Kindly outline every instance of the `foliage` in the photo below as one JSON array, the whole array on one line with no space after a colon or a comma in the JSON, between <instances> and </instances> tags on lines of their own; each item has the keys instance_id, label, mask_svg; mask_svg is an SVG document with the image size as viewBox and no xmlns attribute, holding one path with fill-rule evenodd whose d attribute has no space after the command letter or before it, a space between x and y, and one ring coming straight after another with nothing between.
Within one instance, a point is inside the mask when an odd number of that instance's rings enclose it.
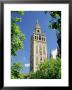
<instances>
[{"instance_id":1,"label":"foliage","mask_svg":"<svg viewBox=\"0 0 72 90\"><path fill-rule=\"evenodd\" d=\"M13 63L11 67L11 78L13 79L22 78L23 76L24 75L20 74L20 72L23 68L21 64L17 62L15 63Z\"/></svg>"},{"instance_id":2,"label":"foliage","mask_svg":"<svg viewBox=\"0 0 72 90\"><path fill-rule=\"evenodd\" d=\"M19 63L13 63L11 67L11 78L14 79L19 79L17 78L22 79L61 79L61 61L59 57L55 58L57 59L50 58L50 60L46 60L38 66L38 70L36 72L32 72L28 74L23 74L19 72L23 69L23 68L21 64Z\"/></svg>"},{"instance_id":3,"label":"foliage","mask_svg":"<svg viewBox=\"0 0 72 90\"><path fill-rule=\"evenodd\" d=\"M56 29L57 31L57 37L58 49L58 56L61 57L61 11L51 11L50 14L54 20L52 21L51 22L50 26L52 29Z\"/></svg>"},{"instance_id":4,"label":"foliage","mask_svg":"<svg viewBox=\"0 0 72 90\"><path fill-rule=\"evenodd\" d=\"M44 63L40 64L38 70L37 71L30 74L30 78L33 79L60 79L61 77L61 62L60 58L57 58L56 60L52 58L50 60L46 60Z\"/></svg>"},{"instance_id":5,"label":"foliage","mask_svg":"<svg viewBox=\"0 0 72 90\"><path fill-rule=\"evenodd\" d=\"M57 37L58 49L58 56L61 57L61 11L50 11L49 14L51 15L52 19L50 22L49 27L55 30L57 30ZM48 13L46 10L45 13Z\"/></svg>"},{"instance_id":6,"label":"foliage","mask_svg":"<svg viewBox=\"0 0 72 90\"><path fill-rule=\"evenodd\" d=\"M17 17L13 17L11 20L11 55L14 55L15 56L17 51L23 48L23 42L25 39L25 35L21 32L20 28L17 24L17 22L21 22L22 20L22 19ZM17 13L21 15L22 15L23 12L15 12Z\"/></svg>"},{"instance_id":7,"label":"foliage","mask_svg":"<svg viewBox=\"0 0 72 90\"><path fill-rule=\"evenodd\" d=\"M13 11L20 15L24 15L24 11Z\"/></svg>"},{"instance_id":8,"label":"foliage","mask_svg":"<svg viewBox=\"0 0 72 90\"><path fill-rule=\"evenodd\" d=\"M57 29L59 31L60 30L61 32L61 11L51 11L50 14L52 16L54 20L52 21L51 22L51 28L53 29Z\"/></svg>"}]
</instances>

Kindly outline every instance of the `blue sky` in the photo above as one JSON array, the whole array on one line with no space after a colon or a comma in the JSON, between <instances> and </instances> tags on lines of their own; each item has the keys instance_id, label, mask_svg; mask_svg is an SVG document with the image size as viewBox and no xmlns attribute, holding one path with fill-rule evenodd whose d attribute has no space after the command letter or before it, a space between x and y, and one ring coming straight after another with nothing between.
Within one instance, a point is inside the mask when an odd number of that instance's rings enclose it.
<instances>
[{"instance_id":1,"label":"blue sky","mask_svg":"<svg viewBox=\"0 0 72 90\"><path fill-rule=\"evenodd\" d=\"M16 23L19 25L22 32L23 33L25 34L26 38L23 44L24 44L24 49L22 49L18 51L17 52L17 56L13 56L12 59L12 63L15 62L19 62L23 65L24 69L20 72L24 73L28 73L30 68L29 66L25 66L25 64L30 64L30 42L31 36L34 30L36 24L37 18L41 27L41 31L45 33L47 42L47 46L48 56L49 58L50 52L51 49L55 49L57 47L57 43L55 42L57 42L56 31L55 30L51 30L48 26L49 25L49 21L52 20L51 16L48 14L46 14L42 11L25 11L24 15L22 17L21 15L22 21L23 22ZM11 17L21 17L19 15L13 12L11 13Z\"/></svg>"}]
</instances>

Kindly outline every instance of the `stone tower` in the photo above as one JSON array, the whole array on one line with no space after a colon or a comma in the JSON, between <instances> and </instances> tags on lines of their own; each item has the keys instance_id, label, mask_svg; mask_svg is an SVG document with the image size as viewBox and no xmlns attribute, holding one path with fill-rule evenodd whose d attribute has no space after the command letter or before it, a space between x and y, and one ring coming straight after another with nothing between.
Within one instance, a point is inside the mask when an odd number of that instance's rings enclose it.
<instances>
[{"instance_id":1,"label":"stone tower","mask_svg":"<svg viewBox=\"0 0 72 90\"><path fill-rule=\"evenodd\" d=\"M41 62L45 62L43 61L46 60L48 54L47 53L47 49L46 38L44 34L44 33L41 32L41 28L39 24L38 19L36 23L35 29L31 37L31 45L30 50L31 48L30 53L30 71L34 71L35 72L38 68L38 64L43 63Z\"/></svg>"}]
</instances>

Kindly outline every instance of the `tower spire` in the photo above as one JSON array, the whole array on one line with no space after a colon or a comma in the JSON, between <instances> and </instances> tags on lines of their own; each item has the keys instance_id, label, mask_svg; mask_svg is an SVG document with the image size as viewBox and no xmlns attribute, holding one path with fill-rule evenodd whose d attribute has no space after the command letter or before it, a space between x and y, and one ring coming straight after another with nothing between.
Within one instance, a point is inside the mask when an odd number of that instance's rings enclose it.
<instances>
[{"instance_id":1,"label":"tower spire","mask_svg":"<svg viewBox=\"0 0 72 90\"><path fill-rule=\"evenodd\" d=\"M34 28L39 29L40 29L40 27L38 19L37 18L36 27Z\"/></svg>"},{"instance_id":2,"label":"tower spire","mask_svg":"<svg viewBox=\"0 0 72 90\"><path fill-rule=\"evenodd\" d=\"M39 24L38 19L37 20L37 24Z\"/></svg>"}]
</instances>

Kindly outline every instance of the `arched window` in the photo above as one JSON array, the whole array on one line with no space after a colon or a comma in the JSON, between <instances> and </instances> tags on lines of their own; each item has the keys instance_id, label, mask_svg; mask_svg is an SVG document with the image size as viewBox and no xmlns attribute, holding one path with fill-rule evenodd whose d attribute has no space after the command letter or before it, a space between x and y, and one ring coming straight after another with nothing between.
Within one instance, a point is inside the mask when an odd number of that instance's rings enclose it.
<instances>
[{"instance_id":1,"label":"arched window","mask_svg":"<svg viewBox=\"0 0 72 90\"><path fill-rule=\"evenodd\" d=\"M40 61L42 61L42 57L41 56Z\"/></svg>"},{"instance_id":2,"label":"arched window","mask_svg":"<svg viewBox=\"0 0 72 90\"><path fill-rule=\"evenodd\" d=\"M39 40L41 40L41 35L39 35Z\"/></svg>"},{"instance_id":3,"label":"arched window","mask_svg":"<svg viewBox=\"0 0 72 90\"><path fill-rule=\"evenodd\" d=\"M35 38L36 40L36 35Z\"/></svg>"},{"instance_id":4,"label":"arched window","mask_svg":"<svg viewBox=\"0 0 72 90\"><path fill-rule=\"evenodd\" d=\"M36 31L39 32L39 30Z\"/></svg>"}]
</instances>

